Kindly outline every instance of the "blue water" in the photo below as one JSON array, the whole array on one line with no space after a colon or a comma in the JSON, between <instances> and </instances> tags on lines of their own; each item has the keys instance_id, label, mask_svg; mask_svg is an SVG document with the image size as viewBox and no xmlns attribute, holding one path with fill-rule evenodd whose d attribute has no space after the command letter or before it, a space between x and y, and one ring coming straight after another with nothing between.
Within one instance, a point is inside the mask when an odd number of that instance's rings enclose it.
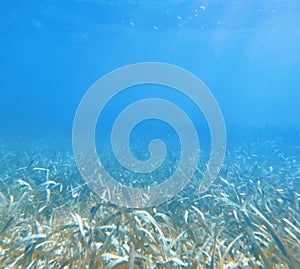
<instances>
[{"instance_id":1,"label":"blue water","mask_svg":"<svg viewBox=\"0 0 300 269\"><path fill-rule=\"evenodd\" d=\"M227 125L250 126L266 126L284 128L298 128L300 123L300 93L299 89L300 81L300 19L299 14L300 4L297 0L281 1L225 1L140 1L28 1L2 1L0 13L1 34L0 39L0 69L1 73L0 126L2 134L42 135L54 132L68 136L71 132L73 118L80 100L91 84L108 72L125 65L140 62L151 61L164 62L180 66L195 74L208 86L220 105Z\"/></svg>"},{"instance_id":2,"label":"blue water","mask_svg":"<svg viewBox=\"0 0 300 269\"><path fill-rule=\"evenodd\" d=\"M16 1L2 0L0 6L0 268L134 268L164 268L300 268L299 244L300 235L300 0L192 0L154 1L132 0L70 0ZM220 107L226 128L226 140L221 123L214 129L196 102L176 89L162 85L147 84L135 85L119 93L107 102L94 127L96 157L85 150L93 143L83 135L88 132L98 99L88 106L84 118L77 110L84 95L97 80L116 69L141 62L165 63L183 68L198 77L209 89ZM137 123L124 144L118 150L128 149L133 156L127 167L117 158L111 134L117 119L127 107L141 99L162 98L178 107L187 114L196 131L199 140L190 138L192 131L183 139L173 126L154 117ZM136 161L145 162L153 160L157 151L149 146L155 138L164 141L167 152L159 167L156 162L149 163L155 168L150 174ZM208 105L201 100L215 121L219 114ZM188 125L178 119L177 126L184 133ZM179 176L164 186L164 182L179 170ZM149 107L143 107L131 117L142 115ZM76 129L75 115L82 120L80 128ZM164 115L177 120L177 114L173 111ZM220 157L224 152L224 163L217 163L215 157ZM110 176L115 182L110 185L105 180ZM189 160L181 167L182 155ZM99 159L105 169L97 166ZM108 90L103 88L103 100ZM200 142L200 150L195 145L195 141ZM205 181L211 175L215 177L210 181ZM216 130L214 140L211 130ZM193 154L200 153L199 160ZM116 135L127 135L120 131Z\"/></svg>"}]
</instances>

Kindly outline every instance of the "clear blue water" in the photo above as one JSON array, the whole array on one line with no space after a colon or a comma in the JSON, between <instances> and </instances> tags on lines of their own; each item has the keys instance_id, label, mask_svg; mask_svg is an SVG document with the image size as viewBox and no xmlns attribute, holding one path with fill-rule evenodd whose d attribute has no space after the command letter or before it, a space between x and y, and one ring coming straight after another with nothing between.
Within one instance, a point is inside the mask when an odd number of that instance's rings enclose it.
<instances>
[{"instance_id":1,"label":"clear blue water","mask_svg":"<svg viewBox=\"0 0 300 269\"><path fill-rule=\"evenodd\" d=\"M153 263L161 268L198 268L220 263L212 258L214 253L213 238L220 252L242 232L233 260L238 257L239 268L258 268L260 260L265 269L270 265L257 249L261 248L275 268L297 268L300 263L299 249L300 165L300 2L296 0L242 1L231 0L155 1L106 0L42 1L4 1L0 4L0 216L4 221L0 225L0 268L11 268L33 264L31 268L47 268L48 262L34 255L34 248L24 243L41 243L43 239L53 240L53 235L63 224L76 222L73 236L88 238L78 216L93 229L102 225L118 225L115 240L119 240L119 224L129 230L138 218L135 231L142 227L156 238L158 229L146 224L153 221L131 211L123 211L113 214L115 207L100 207L101 215L93 205L99 203L78 172L72 150L72 128L75 114L81 99L93 83L108 73L123 66L143 62L163 62L184 68L202 80L217 100L223 115L227 134L227 148L224 164L214 184L203 195L195 192L204 172L211 148L209 128L202 113L197 107L178 92L159 86L144 85L138 90L130 88L110 101L99 119L96 130L96 146L101 160L115 180L134 187L148 187L160 183L177 169L181 149L178 136L170 126L155 120L136 125L129 142L134 158L144 161L151 157L148 147L150 141L157 138L164 140L169 150L162 167L150 175L124 171L114 156L110 142L111 129L116 118L125 107L142 98L163 98L176 104L186 111L198 132L202 154L191 184L177 197L159 207L147 209L153 216L169 240L173 239L161 218L166 214L179 232L187 228L186 238L179 242L190 242L181 249L188 249L184 255L173 244L172 255L187 265L180 266L178 260L170 267L153 254ZM63 250L49 247L44 249L57 255L49 259L57 266L63 265ZM94 268L80 253L77 263L67 268ZM208 233L211 239L203 248L209 255L197 255L197 243L206 242ZM126 256L132 243L128 243L125 252L110 249L111 253ZM279 238L284 244L283 248L273 236L272 227L279 233ZM134 243L136 250L149 261L151 257ZM99 263L103 268L113 260L103 258ZM202 211L201 221L195 216L195 207ZM17 255L24 255L24 262L14 260ZM210 232L203 232L202 219ZM44 227L42 232L37 227L36 220ZM99 249L99 258L107 250ZM273 254L281 259L282 264L274 258ZM42 234L39 239L29 237ZM60 246L67 242L60 238ZM244 255L237 254L243 248ZM138 267L150 268L149 264ZM259 242L256 251L254 242ZM112 214L116 219L106 217ZM58 215L55 210L63 210ZM258 208L264 217L253 207ZM127 222L132 217L129 227ZM264 238L258 236L265 233Z\"/></svg>"},{"instance_id":2,"label":"clear blue water","mask_svg":"<svg viewBox=\"0 0 300 269\"><path fill-rule=\"evenodd\" d=\"M30 1L22 2L2 1L1 6L0 64L1 76L0 123L2 132L35 133L46 133L54 131L70 134L76 108L81 98L92 83L108 72L125 65L138 62L153 61L164 62L177 65L188 70L198 76L210 89L218 101L227 124L236 124L246 126L273 126L298 128L300 121L299 99L300 48L299 16L300 4L296 0L280 1L227 1L220 1L141 1L63 1Z\"/></svg>"}]
</instances>

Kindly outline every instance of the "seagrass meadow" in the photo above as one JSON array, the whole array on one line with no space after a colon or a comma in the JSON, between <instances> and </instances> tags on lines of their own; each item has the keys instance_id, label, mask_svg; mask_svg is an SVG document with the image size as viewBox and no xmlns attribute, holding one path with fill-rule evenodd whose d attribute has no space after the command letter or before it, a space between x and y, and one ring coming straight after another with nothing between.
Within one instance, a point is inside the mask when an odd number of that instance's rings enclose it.
<instances>
[{"instance_id":1,"label":"seagrass meadow","mask_svg":"<svg viewBox=\"0 0 300 269\"><path fill-rule=\"evenodd\" d=\"M300 269L300 0L148 0L32 0L22 1L0 0L0 269L276 269Z\"/></svg>"},{"instance_id":2,"label":"seagrass meadow","mask_svg":"<svg viewBox=\"0 0 300 269\"><path fill-rule=\"evenodd\" d=\"M89 189L78 173L71 152L63 148L53 149L49 147L43 149L38 145L33 144L24 151L13 150L1 145L0 161L0 268L102 268L106 269L147 268L283 268L300 269L300 180L299 147L282 147L281 143L274 140L266 141L255 140L250 143L236 143L240 146L229 146L221 173L208 190L204 193L197 193L197 177L182 192L171 200L158 206L144 209L133 209L121 208L103 201Z\"/></svg>"}]
</instances>

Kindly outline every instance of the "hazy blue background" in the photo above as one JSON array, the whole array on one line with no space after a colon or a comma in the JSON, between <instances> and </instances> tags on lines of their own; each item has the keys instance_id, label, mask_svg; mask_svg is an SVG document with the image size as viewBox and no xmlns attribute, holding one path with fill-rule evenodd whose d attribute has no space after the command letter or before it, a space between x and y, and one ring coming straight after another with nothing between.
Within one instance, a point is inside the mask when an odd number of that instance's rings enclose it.
<instances>
[{"instance_id":1,"label":"hazy blue background","mask_svg":"<svg viewBox=\"0 0 300 269\"><path fill-rule=\"evenodd\" d=\"M227 125L250 126L271 126L299 128L300 121L300 0L242 1L214 0L210 1L77 1L12 1L2 0L0 6L0 129L2 134L27 134L64 133L71 136L72 121L79 101L91 84L106 73L124 65L144 61L160 61L180 66L192 72L205 82L215 96L223 112Z\"/></svg>"}]
</instances>

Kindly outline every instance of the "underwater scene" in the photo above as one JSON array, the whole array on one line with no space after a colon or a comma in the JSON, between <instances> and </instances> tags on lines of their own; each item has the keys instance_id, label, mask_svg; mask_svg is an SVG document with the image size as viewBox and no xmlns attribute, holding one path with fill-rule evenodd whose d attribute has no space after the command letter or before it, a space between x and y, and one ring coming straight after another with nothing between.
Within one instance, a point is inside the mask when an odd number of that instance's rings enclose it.
<instances>
[{"instance_id":1,"label":"underwater scene","mask_svg":"<svg viewBox=\"0 0 300 269\"><path fill-rule=\"evenodd\" d=\"M146 1L140 0L123 0L15 1L3 0L0 4L0 263L0 269L22 268L101 268L105 269L168 268L212 269L275 268L300 269L300 2L296 0L189 0Z\"/></svg>"}]
</instances>

